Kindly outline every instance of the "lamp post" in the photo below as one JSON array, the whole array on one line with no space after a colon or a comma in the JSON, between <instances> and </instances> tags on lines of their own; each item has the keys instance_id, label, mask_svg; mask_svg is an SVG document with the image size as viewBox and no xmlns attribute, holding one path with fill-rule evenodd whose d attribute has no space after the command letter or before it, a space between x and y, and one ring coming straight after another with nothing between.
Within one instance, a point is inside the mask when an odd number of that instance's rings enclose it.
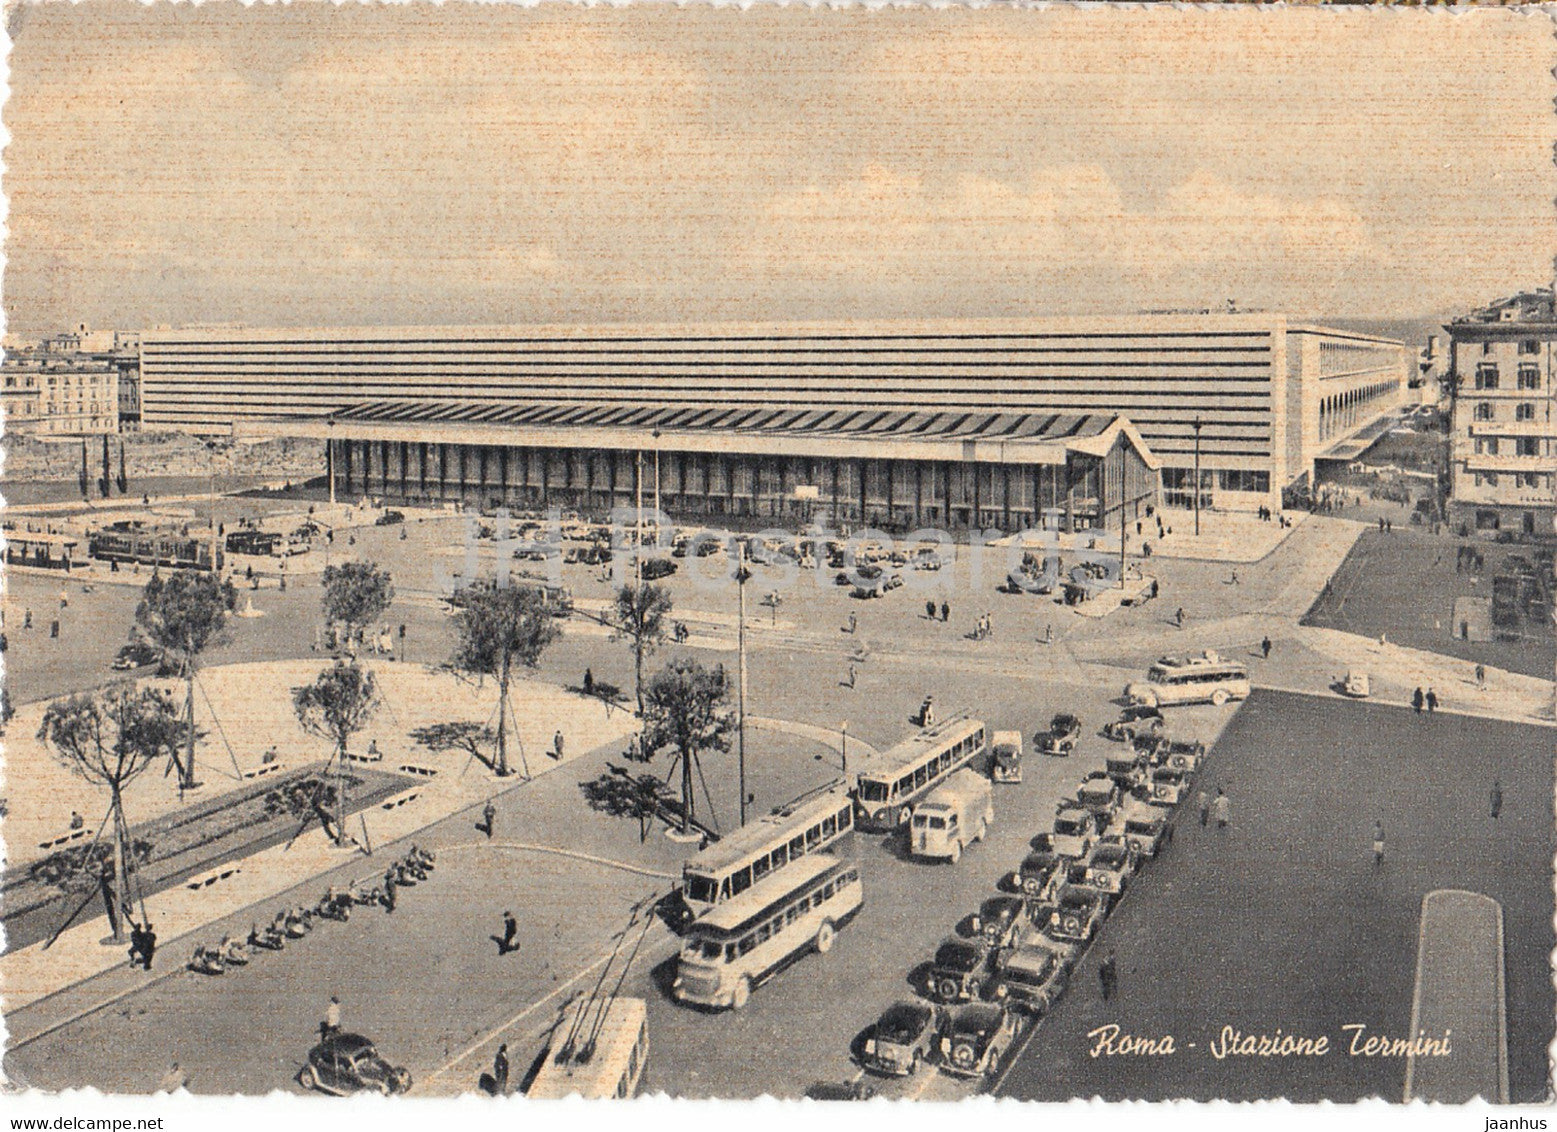
<instances>
[{"instance_id":1,"label":"lamp post","mask_svg":"<svg viewBox=\"0 0 1557 1132\"><path fill-rule=\"evenodd\" d=\"M651 434L655 442L654 453L654 494L653 507L656 524L656 544L657 550L661 545L661 533L659 529L661 518L660 461L660 444L661 432L657 426Z\"/></svg>"},{"instance_id":2,"label":"lamp post","mask_svg":"<svg viewBox=\"0 0 1557 1132\"><path fill-rule=\"evenodd\" d=\"M841 759L843 772L846 776L848 772L847 759L847 749L848 721L844 721L840 727L841 741Z\"/></svg>"},{"instance_id":3,"label":"lamp post","mask_svg":"<svg viewBox=\"0 0 1557 1132\"><path fill-rule=\"evenodd\" d=\"M747 665L744 634L745 612L745 585L749 575L745 566L745 544L738 541L738 562L736 576L738 591L738 700L737 723L738 771L740 798L739 813L740 825L744 828L748 799L746 781L745 756L745 711L747 676Z\"/></svg>"},{"instance_id":4,"label":"lamp post","mask_svg":"<svg viewBox=\"0 0 1557 1132\"><path fill-rule=\"evenodd\" d=\"M1194 420L1193 425L1195 436L1194 459L1194 511L1195 533L1197 539L1201 532L1200 522L1201 500L1201 440L1202 420L1198 413Z\"/></svg>"}]
</instances>

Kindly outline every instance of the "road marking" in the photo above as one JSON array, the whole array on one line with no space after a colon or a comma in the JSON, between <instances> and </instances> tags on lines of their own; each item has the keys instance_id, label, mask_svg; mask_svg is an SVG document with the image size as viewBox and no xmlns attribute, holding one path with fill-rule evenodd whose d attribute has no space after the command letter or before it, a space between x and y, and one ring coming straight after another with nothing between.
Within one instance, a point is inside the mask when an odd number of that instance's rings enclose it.
<instances>
[{"instance_id":1,"label":"road marking","mask_svg":"<svg viewBox=\"0 0 1557 1132\"><path fill-rule=\"evenodd\" d=\"M440 847L443 852L477 849L497 848L557 855L663 880L678 880L679 876L572 850L549 846L527 843L488 841L477 841L461 844Z\"/></svg>"}]
</instances>

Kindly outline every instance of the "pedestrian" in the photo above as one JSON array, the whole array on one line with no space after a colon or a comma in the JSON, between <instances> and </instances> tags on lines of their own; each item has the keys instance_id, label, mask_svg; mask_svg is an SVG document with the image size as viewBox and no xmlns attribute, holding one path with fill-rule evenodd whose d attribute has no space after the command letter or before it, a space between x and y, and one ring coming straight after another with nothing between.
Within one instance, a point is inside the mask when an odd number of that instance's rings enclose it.
<instances>
[{"instance_id":1,"label":"pedestrian","mask_svg":"<svg viewBox=\"0 0 1557 1132\"><path fill-rule=\"evenodd\" d=\"M393 868L385 874L384 895L384 903L387 914L392 914L396 908L397 897L398 879Z\"/></svg>"},{"instance_id":2,"label":"pedestrian","mask_svg":"<svg viewBox=\"0 0 1557 1132\"><path fill-rule=\"evenodd\" d=\"M143 932L140 925L132 921L130 933L130 945L128 951L128 958L129 966L133 968L141 963L143 948Z\"/></svg>"},{"instance_id":3,"label":"pedestrian","mask_svg":"<svg viewBox=\"0 0 1557 1132\"><path fill-rule=\"evenodd\" d=\"M1494 820L1499 817L1503 804L1503 791L1499 780L1495 779L1490 792L1491 816Z\"/></svg>"},{"instance_id":4,"label":"pedestrian","mask_svg":"<svg viewBox=\"0 0 1557 1132\"><path fill-rule=\"evenodd\" d=\"M24 608L24 630L31 630L33 626L33 613L30 607Z\"/></svg>"},{"instance_id":5,"label":"pedestrian","mask_svg":"<svg viewBox=\"0 0 1557 1132\"><path fill-rule=\"evenodd\" d=\"M1383 533L1385 528L1385 521L1382 516L1377 519L1378 532Z\"/></svg>"},{"instance_id":6,"label":"pedestrian","mask_svg":"<svg viewBox=\"0 0 1557 1132\"><path fill-rule=\"evenodd\" d=\"M520 946L517 940L518 925L512 911L505 911L503 915L503 936L497 940L499 955L505 955L518 950Z\"/></svg>"},{"instance_id":7,"label":"pedestrian","mask_svg":"<svg viewBox=\"0 0 1557 1132\"><path fill-rule=\"evenodd\" d=\"M1199 819L1201 827L1207 827L1211 803L1208 793L1203 789L1197 793L1196 799L1199 815Z\"/></svg>"},{"instance_id":8,"label":"pedestrian","mask_svg":"<svg viewBox=\"0 0 1557 1132\"><path fill-rule=\"evenodd\" d=\"M1485 666L1478 663L1475 667L1475 678L1477 686L1484 688L1486 680L1486 671Z\"/></svg>"},{"instance_id":9,"label":"pedestrian","mask_svg":"<svg viewBox=\"0 0 1557 1132\"><path fill-rule=\"evenodd\" d=\"M1236 585L1240 584L1240 580L1236 569L1231 571L1229 584Z\"/></svg>"},{"instance_id":10,"label":"pedestrian","mask_svg":"<svg viewBox=\"0 0 1557 1132\"><path fill-rule=\"evenodd\" d=\"M594 696L594 679L591 668L586 667L583 679L583 691L586 696Z\"/></svg>"},{"instance_id":11,"label":"pedestrian","mask_svg":"<svg viewBox=\"0 0 1557 1132\"><path fill-rule=\"evenodd\" d=\"M148 920L142 927L141 953L144 969L150 972L157 946L157 936L152 923Z\"/></svg>"},{"instance_id":12,"label":"pedestrian","mask_svg":"<svg viewBox=\"0 0 1557 1132\"><path fill-rule=\"evenodd\" d=\"M51 620L50 635L50 639L57 639L60 635L60 620L57 618Z\"/></svg>"},{"instance_id":13,"label":"pedestrian","mask_svg":"<svg viewBox=\"0 0 1557 1132\"><path fill-rule=\"evenodd\" d=\"M1422 688L1419 685L1414 691L1411 702L1414 710L1418 715L1422 712L1425 701L1425 696Z\"/></svg>"},{"instance_id":14,"label":"pedestrian","mask_svg":"<svg viewBox=\"0 0 1557 1132\"><path fill-rule=\"evenodd\" d=\"M1434 714L1439 701L1433 688L1429 687L1425 695L1425 702L1428 714L1430 715Z\"/></svg>"},{"instance_id":15,"label":"pedestrian","mask_svg":"<svg viewBox=\"0 0 1557 1132\"><path fill-rule=\"evenodd\" d=\"M562 733L559 729L554 735L553 744L553 758L558 761L562 760L564 752L564 738Z\"/></svg>"},{"instance_id":16,"label":"pedestrian","mask_svg":"<svg viewBox=\"0 0 1557 1132\"><path fill-rule=\"evenodd\" d=\"M944 623L949 621L949 604L943 600L940 606L941 620Z\"/></svg>"},{"instance_id":17,"label":"pedestrian","mask_svg":"<svg viewBox=\"0 0 1557 1132\"><path fill-rule=\"evenodd\" d=\"M851 635L856 633L857 629L857 616L854 612L850 612L848 619L848 631Z\"/></svg>"},{"instance_id":18,"label":"pedestrian","mask_svg":"<svg viewBox=\"0 0 1557 1132\"><path fill-rule=\"evenodd\" d=\"M160 1080L157 1091L161 1093L175 1093L188 1087L188 1076L181 1068L178 1062L174 1061L169 1069Z\"/></svg>"},{"instance_id":19,"label":"pedestrian","mask_svg":"<svg viewBox=\"0 0 1557 1132\"><path fill-rule=\"evenodd\" d=\"M1272 643L1268 635L1262 639L1261 646L1260 645L1263 659L1268 660L1272 647Z\"/></svg>"},{"instance_id":20,"label":"pedestrian","mask_svg":"<svg viewBox=\"0 0 1557 1132\"><path fill-rule=\"evenodd\" d=\"M1183 608L1179 607L1176 612L1175 617L1176 626L1182 628L1185 621L1185 612Z\"/></svg>"},{"instance_id":21,"label":"pedestrian","mask_svg":"<svg viewBox=\"0 0 1557 1132\"><path fill-rule=\"evenodd\" d=\"M846 683L848 688L855 689L857 674L855 665L851 664L848 667L847 679Z\"/></svg>"},{"instance_id":22,"label":"pedestrian","mask_svg":"<svg viewBox=\"0 0 1557 1132\"><path fill-rule=\"evenodd\" d=\"M1381 820L1376 820L1373 830L1372 844L1376 868L1383 863L1385 849L1385 837Z\"/></svg>"},{"instance_id":23,"label":"pedestrian","mask_svg":"<svg viewBox=\"0 0 1557 1132\"><path fill-rule=\"evenodd\" d=\"M1230 801L1223 788L1218 787L1217 794L1212 805L1212 811L1219 830L1227 827L1230 821Z\"/></svg>"},{"instance_id":24,"label":"pedestrian","mask_svg":"<svg viewBox=\"0 0 1557 1132\"><path fill-rule=\"evenodd\" d=\"M1045 644L1052 644L1053 638L1052 623L1046 623L1045 635L1044 640Z\"/></svg>"},{"instance_id":25,"label":"pedestrian","mask_svg":"<svg viewBox=\"0 0 1557 1132\"><path fill-rule=\"evenodd\" d=\"M72 811L69 824L69 829L73 831L83 829L85 823L82 815L76 811Z\"/></svg>"},{"instance_id":26,"label":"pedestrian","mask_svg":"<svg viewBox=\"0 0 1557 1132\"><path fill-rule=\"evenodd\" d=\"M934 621L936 618L936 603L932 600L927 600L925 606L927 619Z\"/></svg>"},{"instance_id":27,"label":"pedestrian","mask_svg":"<svg viewBox=\"0 0 1557 1132\"><path fill-rule=\"evenodd\" d=\"M482 822L477 828L484 832L489 841L493 837L496 811L493 802L489 799L482 809Z\"/></svg>"},{"instance_id":28,"label":"pedestrian","mask_svg":"<svg viewBox=\"0 0 1557 1132\"><path fill-rule=\"evenodd\" d=\"M1117 988L1117 967L1114 955L1111 951L1100 963L1098 970L1103 1001L1109 1001L1114 995Z\"/></svg>"},{"instance_id":29,"label":"pedestrian","mask_svg":"<svg viewBox=\"0 0 1557 1132\"><path fill-rule=\"evenodd\" d=\"M331 995L324 1019L320 1022L320 1034L321 1042L333 1034L339 1033L341 1028L341 1016L340 1001L337 996Z\"/></svg>"},{"instance_id":30,"label":"pedestrian","mask_svg":"<svg viewBox=\"0 0 1557 1132\"><path fill-rule=\"evenodd\" d=\"M510 1065L507 1053L507 1044L503 1043L499 1048L494 1058L492 1075L493 1081L494 1093L499 1096L506 1095L510 1069Z\"/></svg>"}]
</instances>

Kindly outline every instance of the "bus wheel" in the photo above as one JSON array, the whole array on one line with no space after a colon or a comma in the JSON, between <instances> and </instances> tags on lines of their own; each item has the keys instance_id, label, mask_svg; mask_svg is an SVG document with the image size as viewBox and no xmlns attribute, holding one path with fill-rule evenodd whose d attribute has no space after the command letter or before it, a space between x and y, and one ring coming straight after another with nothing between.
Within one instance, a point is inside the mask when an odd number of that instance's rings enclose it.
<instances>
[{"instance_id":1,"label":"bus wheel","mask_svg":"<svg viewBox=\"0 0 1557 1132\"><path fill-rule=\"evenodd\" d=\"M962 845L960 840L952 843L950 848L949 857L950 863L955 864L959 861L962 853Z\"/></svg>"},{"instance_id":2,"label":"bus wheel","mask_svg":"<svg viewBox=\"0 0 1557 1132\"><path fill-rule=\"evenodd\" d=\"M836 931L832 920L824 920L818 929L815 941L816 950L820 953L824 954L831 950L835 939Z\"/></svg>"},{"instance_id":3,"label":"bus wheel","mask_svg":"<svg viewBox=\"0 0 1557 1132\"><path fill-rule=\"evenodd\" d=\"M1214 706L1219 707L1224 706L1228 699L1226 691L1222 689L1218 689L1212 693L1211 702Z\"/></svg>"},{"instance_id":4,"label":"bus wheel","mask_svg":"<svg viewBox=\"0 0 1557 1132\"><path fill-rule=\"evenodd\" d=\"M731 1004L732 1010L740 1010L749 1002L752 988L750 977L742 976L733 990Z\"/></svg>"}]
</instances>

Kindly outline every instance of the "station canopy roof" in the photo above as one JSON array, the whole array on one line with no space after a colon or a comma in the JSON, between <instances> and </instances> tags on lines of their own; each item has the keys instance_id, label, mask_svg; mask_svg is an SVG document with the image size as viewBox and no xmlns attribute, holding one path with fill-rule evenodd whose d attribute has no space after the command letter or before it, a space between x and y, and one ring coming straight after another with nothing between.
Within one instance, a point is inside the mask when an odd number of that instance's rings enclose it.
<instances>
[{"instance_id":1,"label":"station canopy roof","mask_svg":"<svg viewBox=\"0 0 1557 1132\"><path fill-rule=\"evenodd\" d=\"M714 451L727 453L1059 464L1072 452L1102 456L1122 433L1152 469L1158 464L1132 424L1116 415L1034 410L999 411L730 405L468 400L403 398L361 402L322 416L272 418L238 425L239 429L257 434L623 450Z\"/></svg>"}]
</instances>

